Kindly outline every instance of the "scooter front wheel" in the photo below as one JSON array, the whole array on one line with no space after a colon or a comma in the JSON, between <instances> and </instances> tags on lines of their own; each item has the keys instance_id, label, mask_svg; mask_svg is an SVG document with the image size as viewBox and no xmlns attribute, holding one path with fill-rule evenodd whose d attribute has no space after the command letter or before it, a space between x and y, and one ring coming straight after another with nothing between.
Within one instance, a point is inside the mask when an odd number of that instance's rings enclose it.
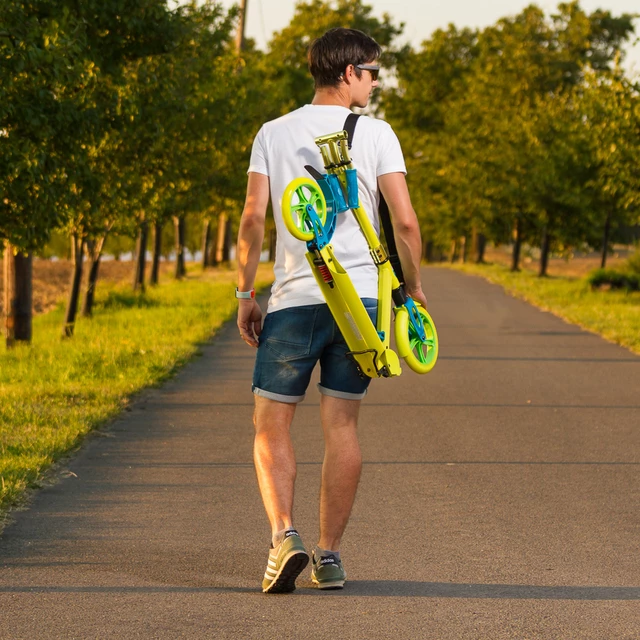
<instances>
[{"instance_id":1,"label":"scooter front wheel","mask_svg":"<svg viewBox=\"0 0 640 640\"><path fill-rule=\"evenodd\" d=\"M293 180L285 189L282 201L282 214L285 225L290 233L298 239L307 242L313 239L315 235L312 223L307 211L308 205L312 206L321 222L324 226L327 215L327 207L324 195L316 182L309 178L302 177Z\"/></svg>"},{"instance_id":2,"label":"scooter front wheel","mask_svg":"<svg viewBox=\"0 0 640 640\"><path fill-rule=\"evenodd\" d=\"M438 339L434 322L426 310L422 306L416 305L425 329L426 340L421 339L410 320L408 311L405 306L399 309L395 318L395 336L398 355L403 358L409 367L417 373L422 374L428 373L435 366L438 355Z\"/></svg>"}]
</instances>

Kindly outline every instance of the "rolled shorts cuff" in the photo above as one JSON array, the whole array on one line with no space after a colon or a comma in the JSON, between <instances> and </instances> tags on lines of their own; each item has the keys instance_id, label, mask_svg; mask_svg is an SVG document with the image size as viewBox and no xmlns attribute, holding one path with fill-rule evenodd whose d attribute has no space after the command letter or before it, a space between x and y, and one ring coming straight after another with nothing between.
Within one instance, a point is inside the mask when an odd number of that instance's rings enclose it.
<instances>
[{"instance_id":1,"label":"rolled shorts cuff","mask_svg":"<svg viewBox=\"0 0 640 640\"><path fill-rule=\"evenodd\" d=\"M306 394L298 396L293 396L275 393L261 389L253 385L252 390L255 395L279 402L291 404L296 404L304 400Z\"/></svg>"},{"instance_id":2,"label":"rolled shorts cuff","mask_svg":"<svg viewBox=\"0 0 640 640\"><path fill-rule=\"evenodd\" d=\"M325 387L318 383L317 387L319 391L322 395L349 400L361 400L365 397L367 393L367 389L361 393L353 393L340 391L329 389Z\"/></svg>"}]
</instances>

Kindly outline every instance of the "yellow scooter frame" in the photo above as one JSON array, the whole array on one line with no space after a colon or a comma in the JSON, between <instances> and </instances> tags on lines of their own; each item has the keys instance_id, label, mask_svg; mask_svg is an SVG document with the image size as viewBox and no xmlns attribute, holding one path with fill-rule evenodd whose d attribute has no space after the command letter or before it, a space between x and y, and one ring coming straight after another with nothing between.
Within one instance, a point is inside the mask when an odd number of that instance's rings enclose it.
<instances>
[{"instance_id":1,"label":"yellow scooter frame","mask_svg":"<svg viewBox=\"0 0 640 640\"><path fill-rule=\"evenodd\" d=\"M364 209L353 194L358 189L348 151L346 130L316 139L329 177L333 175L333 187L320 175L319 183L309 178L298 178L287 186L282 200L283 218L288 230L297 238L306 242L309 249L307 256L314 277L350 350L349 355L354 359L362 373L369 377L388 377L400 375L402 371L398 355L402 357L413 370L419 373L426 373L432 369L437 359L438 349L437 335L434 323L424 308L416 304L407 296L392 267L385 249ZM335 221L336 207L340 213L350 207L368 243L372 258L378 269L378 305L376 322L374 326L347 272L340 264L329 241ZM390 346L390 329L393 291L400 303L393 307L396 320L395 333L398 354ZM328 208L324 192L329 193L334 201Z\"/></svg>"}]
</instances>

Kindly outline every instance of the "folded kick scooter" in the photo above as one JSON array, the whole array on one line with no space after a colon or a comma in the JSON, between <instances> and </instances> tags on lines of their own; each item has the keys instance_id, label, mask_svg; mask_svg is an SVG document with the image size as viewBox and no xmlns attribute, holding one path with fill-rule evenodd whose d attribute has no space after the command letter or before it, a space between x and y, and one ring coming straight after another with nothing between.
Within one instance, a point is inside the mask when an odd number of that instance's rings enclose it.
<instances>
[{"instance_id":1,"label":"folded kick scooter","mask_svg":"<svg viewBox=\"0 0 640 640\"><path fill-rule=\"evenodd\" d=\"M327 174L322 174L310 166L305 167L314 179L302 177L292 181L285 190L282 202L283 219L288 230L293 236L307 244L307 258L315 278L350 350L348 354L356 363L361 373L369 377L388 377L401 375L400 356L412 370L421 374L429 372L435 365L438 355L438 343L435 325L427 311L407 295L373 226L359 200L357 174L349 155L347 130L314 139L320 151ZM351 209L368 244L372 258L378 269L378 304L376 325L372 322L348 275L335 256L330 242L336 227L337 217ZM397 353L390 348L391 301L395 317L395 338ZM396 269L401 270L398 259Z\"/></svg>"}]
</instances>

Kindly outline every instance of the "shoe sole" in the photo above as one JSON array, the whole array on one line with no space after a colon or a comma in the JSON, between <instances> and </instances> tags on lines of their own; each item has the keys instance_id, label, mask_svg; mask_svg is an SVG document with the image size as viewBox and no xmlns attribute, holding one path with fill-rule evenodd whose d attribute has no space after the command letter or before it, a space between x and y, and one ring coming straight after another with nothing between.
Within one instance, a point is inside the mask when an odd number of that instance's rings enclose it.
<instances>
[{"instance_id":1,"label":"shoe sole","mask_svg":"<svg viewBox=\"0 0 640 640\"><path fill-rule=\"evenodd\" d=\"M312 576L312 582L321 590L335 590L344 588L345 580L339 580L327 582L320 583L316 578Z\"/></svg>"},{"instance_id":2,"label":"shoe sole","mask_svg":"<svg viewBox=\"0 0 640 640\"><path fill-rule=\"evenodd\" d=\"M293 550L285 558L280 569L269 586L262 590L265 593L292 593L296 588L295 582L297 578L307 565L309 561L309 557L307 553L299 550Z\"/></svg>"}]
</instances>

